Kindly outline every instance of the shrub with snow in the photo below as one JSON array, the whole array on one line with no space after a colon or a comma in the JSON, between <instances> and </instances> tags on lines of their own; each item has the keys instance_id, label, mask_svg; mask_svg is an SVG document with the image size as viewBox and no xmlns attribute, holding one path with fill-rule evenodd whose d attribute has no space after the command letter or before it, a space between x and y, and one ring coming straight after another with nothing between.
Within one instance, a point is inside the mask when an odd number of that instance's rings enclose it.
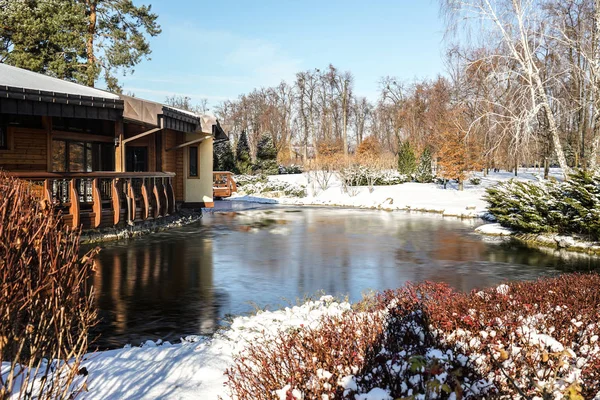
<instances>
[{"instance_id":1,"label":"shrub with snow","mask_svg":"<svg viewBox=\"0 0 600 400\"><path fill-rule=\"evenodd\" d=\"M401 184L407 182L409 179L404 175L392 170L382 170L361 165L354 165L349 167L341 169L338 173L341 181L347 186L385 186Z\"/></svg>"},{"instance_id":2,"label":"shrub with snow","mask_svg":"<svg viewBox=\"0 0 600 400\"><path fill-rule=\"evenodd\" d=\"M235 399L253 399L460 399L507 398L514 399L584 399L600 395L600 355L598 319L600 315L599 275L572 275L532 282L512 283L468 294L456 292L444 284L422 283L375 295L340 313L323 316L310 326L296 325L273 336L258 337L248 348L237 355L234 366L227 370L228 386Z\"/></svg>"},{"instance_id":3,"label":"shrub with snow","mask_svg":"<svg viewBox=\"0 0 600 400\"><path fill-rule=\"evenodd\" d=\"M292 183L277 181L269 181L265 175L238 175L234 177L238 188L237 193L241 195L254 195L278 192L282 193L286 196L291 197L306 197L306 190L305 186Z\"/></svg>"},{"instance_id":4,"label":"shrub with snow","mask_svg":"<svg viewBox=\"0 0 600 400\"><path fill-rule=\"evenodd\" d=\"M260 183L266 183L268 180L266 175L261 174L253 175L246 174L242 174L240 175L236 175L235 174L234 179L238 188L248 185Z\"/></svg>"},{"instance_id":5,"label":"shrub with snow","mask_svg":"<svg viewBox=\"0 0 600 400\"><path fill-rule=\"evenodd\" d=\"M299 174L303 173L303 166L293 164L288 166L280 165L279 168L279 174Z\"/></svg>"},{"instance_id":6,"label":"shrub with snow","mask_svg":"<svg viewBox=\"0 0 600 400\"><path fill-rule=\"evenodd\" d=\"M523 182L513 181L503 182L487 190L486 199L490 205L489 212L504 226L520 232L531 233L539 233L552 232L569 235L587 235L589 239L600 240L600 177L583 171L579 171L569 176L568 181Z\"/></svg>"}]
</instances>

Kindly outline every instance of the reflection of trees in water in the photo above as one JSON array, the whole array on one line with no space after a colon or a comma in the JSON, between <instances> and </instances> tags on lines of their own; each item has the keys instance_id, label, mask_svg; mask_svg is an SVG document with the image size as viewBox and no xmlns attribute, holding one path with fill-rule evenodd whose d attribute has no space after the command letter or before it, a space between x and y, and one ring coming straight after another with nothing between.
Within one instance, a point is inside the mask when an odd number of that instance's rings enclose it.
<instances>
[{"instance_id":1,"label":"reflection of trees in water","mask_svg":"<svg viewBox=\"0 0 600 400\"><path fill-rule=\"evenodd\" d=\"M150 246L143 242L138 245L134 243L127 247L100 254L97 261L97 272L94 278L97 302L103 321L97 329L102 336L97 343L101 346L110 346L121 345L130 341L138 342L149 338L178 339L182 333L189 334L207 334L215 331L221 302L227 300L213 290L213 264L212 239L199 239L195 241L157 242Z\"/></svg>"}]
</instances>

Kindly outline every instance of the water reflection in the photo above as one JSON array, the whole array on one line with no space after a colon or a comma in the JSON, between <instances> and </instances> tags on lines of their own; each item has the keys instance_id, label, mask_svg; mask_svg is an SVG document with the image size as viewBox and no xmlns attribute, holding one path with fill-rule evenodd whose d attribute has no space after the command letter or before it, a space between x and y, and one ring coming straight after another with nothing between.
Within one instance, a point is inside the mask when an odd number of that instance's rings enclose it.
<instances>
[{"instance_id":1,"label":"water reflection","mask_svg":"<svg viewBox=\"0 0 600 400\"><path fill-rule=\"evenodd\" d=\"M103 250L97 261L97 271L92 282L97 293L96 299L102 321L98 329L100 336L95 343L102 348L118 346L127 343L138 343L147 339L176 340L188 334L208 334L214 332L219 314L219 304L224 304L228 301L227 296L214 290L213 279L213 240L208 237L198 237L195 241L181 240L172 240L166 235L161 235L150 240L134 241L110 246Z\"/></svg>"},{"instance_id":2,"label":"water reflection","mask_svg":"<svg viewBox=\"0 0 600 400\"><path fill-rule=\"evenodd\" d=\"M515 242L484 239L472 231L478 222L447 219L434 215L416 215L364 210L322 209L276 209L233 211L205 216L202 222L195 225L133 241L109 245L100 254L94 284L103 322L98 328L102 335L98 342L102 348L160 338L174 341L185 334L211 333L224 315L250 312L254 306L276 308L296 299L322 291L333 294L347 295L355 302L364 291L395 288L409 281L433 280L447 282L461 291L493 285L506 280L527 279L568 270L588 270L598 268L598 259L530 249Z\"/></svg>"}]
</instances>

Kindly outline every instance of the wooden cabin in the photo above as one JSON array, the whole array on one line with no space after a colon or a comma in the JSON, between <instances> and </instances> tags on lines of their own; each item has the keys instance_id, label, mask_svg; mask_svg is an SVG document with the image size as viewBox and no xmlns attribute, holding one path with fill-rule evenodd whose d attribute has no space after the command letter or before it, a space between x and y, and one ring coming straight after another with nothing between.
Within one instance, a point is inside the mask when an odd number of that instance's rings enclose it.
<instances>
[{"instance_id":1,"label":"wooden cabin","mask_svg":"<svg viewBox=\"0 0 600 400\"><path fill-rule=\"evenodd\" d=\"M50 77L0 63L0 169L12 175L30 181L32 192L54 203L61 209L66 223L86 229L133 223L163 217L173 213L180 207L212 207L212 144L216 127L202 126L200 115L142 99L119 95Z\"/></svg>"}]
</instances>

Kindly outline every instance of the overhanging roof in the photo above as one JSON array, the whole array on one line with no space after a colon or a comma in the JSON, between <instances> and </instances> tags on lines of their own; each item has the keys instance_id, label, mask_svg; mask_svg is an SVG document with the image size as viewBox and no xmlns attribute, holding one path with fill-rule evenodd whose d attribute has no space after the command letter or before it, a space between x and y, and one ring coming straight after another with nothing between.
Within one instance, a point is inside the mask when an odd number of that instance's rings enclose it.
<instances>
[{"instance_id":1,"label":"overhanging roof","mask_svg":"<svg viewBox=\"0 0 600 400\"><path fill-rule=\"evenodd\" d=\"M118 96L108 92L70 82L0 63L0 113L12 114L69 117L95 119L117 120L122 114L123 103Z\"/></svg>"},{"instance_id":2,"label":"overhanging roof","mask_svg":"<svg viewBox=\"0 0 600 400\"><path fill-rule=\"evenodd\" d=\"M120 95L125 107L123 115L126 121L134 122L152 126L175 130L183 132L195 132L201 128L200 117L192 112L182 110L155 102L125 95Z\"/></svg>"}]
</instances>

